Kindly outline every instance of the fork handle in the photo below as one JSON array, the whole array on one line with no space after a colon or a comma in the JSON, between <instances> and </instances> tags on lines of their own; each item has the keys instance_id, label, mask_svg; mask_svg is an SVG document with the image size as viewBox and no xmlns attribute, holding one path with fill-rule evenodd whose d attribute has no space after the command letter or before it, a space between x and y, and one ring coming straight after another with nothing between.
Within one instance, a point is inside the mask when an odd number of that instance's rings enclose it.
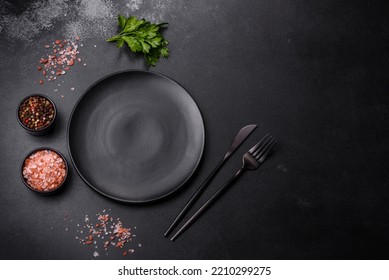
<instances>
[{"instance_id":1,"label":"fork handle","mask_svg":"<svg viewBox=\"0 0 389 280\"><path fill-rule=\"evenodd\" d=\"M191 225L219 198L220 198L223 193L231 186L235 183L235 181L247 170L243 168L242 168L233 176L209 199L197 210L195 214L189 218L189 219L176 233L171 239L171 242L175 240Z\"/></svg>"}]
</instances>

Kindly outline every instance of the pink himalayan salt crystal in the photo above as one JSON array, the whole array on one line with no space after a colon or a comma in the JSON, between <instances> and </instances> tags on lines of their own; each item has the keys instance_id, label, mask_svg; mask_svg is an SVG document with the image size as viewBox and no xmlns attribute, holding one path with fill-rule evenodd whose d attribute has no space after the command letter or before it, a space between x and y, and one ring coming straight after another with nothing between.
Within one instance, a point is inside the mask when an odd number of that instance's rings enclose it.
<instances>
[{"instance_id":1,"label":"pink himalayan salt crystal","mask_svg":"<svg viewBox=\"0 0 389 280\"><path fill-rule=\"evenodd\" d=\"M66 166L64 161L60 155L53 151L47 150L41 150L34 153L27 158L24 163L23 170L23 176L26 180L27 184L36 190L44 192L51 191L55 189L64 181L66 174Z\"/></svg>"}]
</instances>

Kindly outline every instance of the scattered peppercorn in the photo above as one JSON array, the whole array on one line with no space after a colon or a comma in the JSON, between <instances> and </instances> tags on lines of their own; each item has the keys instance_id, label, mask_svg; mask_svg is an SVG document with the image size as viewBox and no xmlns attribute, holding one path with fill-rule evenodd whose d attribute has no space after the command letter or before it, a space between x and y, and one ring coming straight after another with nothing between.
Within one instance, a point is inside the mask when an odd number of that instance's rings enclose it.
<instances>
[{"instance_id":1,"label":"scattered peppercorn","mask_svg":"<svg viewBox=\"0 0 389 280\"><path fill-rule=\"evenodd\" d=\"M50 100L42 96L32 96L28 98L20 105L18 114L21 122L24 126L30 129L38 130L42 129L46 127L53 121L55 112L54 107Z\"/></svg>"}]
</instances>

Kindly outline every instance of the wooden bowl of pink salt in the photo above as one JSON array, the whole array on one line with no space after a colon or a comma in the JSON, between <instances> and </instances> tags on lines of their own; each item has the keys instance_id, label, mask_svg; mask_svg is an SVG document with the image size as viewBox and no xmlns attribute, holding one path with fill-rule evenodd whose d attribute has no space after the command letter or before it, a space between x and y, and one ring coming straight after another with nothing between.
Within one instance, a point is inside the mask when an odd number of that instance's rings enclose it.
<instances>
[{"instance_id":1,"label":"wooden bowl of pink salt","mask_svg":"<svg viewBox=\"0 0 389 280\"><path fill-rule=\"evenodd\" d=\"M25 185L32 191L42 194L51 194L59 189L63 185L66 180L68 172L68 165L66 159L60 152L50 148L38 148L29 153L22 163L22 179Z\"/></svg>"}]
</instances>

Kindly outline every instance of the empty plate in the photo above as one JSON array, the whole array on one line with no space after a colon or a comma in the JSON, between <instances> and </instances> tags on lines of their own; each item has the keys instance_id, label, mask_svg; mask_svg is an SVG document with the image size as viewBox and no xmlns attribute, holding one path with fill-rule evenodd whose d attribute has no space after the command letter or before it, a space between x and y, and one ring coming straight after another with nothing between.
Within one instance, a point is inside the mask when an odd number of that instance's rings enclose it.
<instances>
[{"instance_id":1,"label":"empty plate","mask_svg":"<svg viewBox=\"0 0 389 280\"><path fill-rule=\"evenodd\" d=\"M133 70L115 73L104 78L97 82L86 91L77 103L71 115L68 130L68 143L71 159L78 173L87 184L101 194L116 200L126 202L149 202L166 196L181 187L191 177L198 165L203 153L205 137L204 125L201 114L196 104L186 90L170 78L154 72Z\"/></svg>"}]
</instances>

